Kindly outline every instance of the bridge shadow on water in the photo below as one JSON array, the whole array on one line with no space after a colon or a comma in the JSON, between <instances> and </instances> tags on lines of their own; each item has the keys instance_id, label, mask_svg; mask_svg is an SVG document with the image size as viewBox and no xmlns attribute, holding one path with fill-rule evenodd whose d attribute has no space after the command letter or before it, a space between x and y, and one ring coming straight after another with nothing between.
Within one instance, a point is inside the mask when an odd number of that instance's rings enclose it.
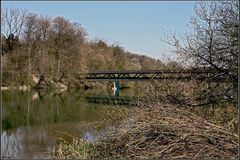
<instances>
[{"instance_id":1,"label":"bridge shadow on water","mask_svg":"<svg viewBox=\"0 0 240 160\"><path fill-rule=\"evenodd\" d=\"M125 94L121 95L122 92L126 93L130 91L131 89L126 88L122 89L118 88L114 88L113 90L113 94L103 95L96 95L86 96L85 98L87 102L87 103L94 104L111 105L128 106L128 107L133 106L138 106L141 104L151 102L151 103L156 102L161 102L164 100L163 97L158 96L158 97L147 95L149 94L141 95L142 96L136 95L131 95Z\"/></svg>"}]
</instances>

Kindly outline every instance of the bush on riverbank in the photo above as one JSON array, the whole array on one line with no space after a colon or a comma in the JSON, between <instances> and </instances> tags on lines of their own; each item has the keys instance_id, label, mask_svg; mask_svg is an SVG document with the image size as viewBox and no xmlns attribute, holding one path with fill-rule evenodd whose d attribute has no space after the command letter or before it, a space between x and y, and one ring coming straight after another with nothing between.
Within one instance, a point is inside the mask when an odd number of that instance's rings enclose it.
<instances>
[{"instance_id":1,"label":"bush on riverbank","mask_svg":"<svg viewBox=\"0 0 240 160\"><path fill-rule=\"evenodd\" d=\"M85 152L90 152L89 157L84 158L116 158L139 159L161 158L165 159L190 158L219 158L228 159L237 158L238 154L238 136L229 130L213 124L185 110L177 108L171 105L161 104L156 104L151 107L139 108L134 108L128 116L122 115L122 121L102 132L101 137L94 143L90 145L90 149L85 149ZM74 153L63 150L62 151L66 158L82 158L82 156L70 156ZM84 147L88 142L81 141ZM57 153L56 158L62 158ZM71 147L80 147L75 145L71 145ZM62 147L60 144L57 149Z\"/></svg>"}]
</instances>

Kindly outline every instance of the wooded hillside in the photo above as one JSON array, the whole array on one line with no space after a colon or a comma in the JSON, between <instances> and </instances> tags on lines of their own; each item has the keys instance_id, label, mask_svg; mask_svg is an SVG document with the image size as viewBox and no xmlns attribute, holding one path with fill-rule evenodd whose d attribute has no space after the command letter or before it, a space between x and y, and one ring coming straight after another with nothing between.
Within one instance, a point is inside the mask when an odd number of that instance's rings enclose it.
<instances>
[{"instance_id":1,"label":"wooded hillside","mask_svg":"<svg viewBox=\"0 0 240 160\"><path fill-rule=\"evenodd\" d=\"M89 71L104 70L130 70L153 69L162 69L167 67L175 67L178 63L170 63L167 65L160 61L143 55L134 54L127 51L122 47L118 45L110 45L106 42L102 40L91 40L87 39L87 34L84 28L80 24L72 22L63 17L49 18L49 17L27 12L16 8L2 9L2 30L1 34L2 46L3 86L16 85L32 85L32 75L36 75L45 79L58 82L64 81L67 85L76 81L76 76L80 73Z\"/></svg>"}]
</instances>

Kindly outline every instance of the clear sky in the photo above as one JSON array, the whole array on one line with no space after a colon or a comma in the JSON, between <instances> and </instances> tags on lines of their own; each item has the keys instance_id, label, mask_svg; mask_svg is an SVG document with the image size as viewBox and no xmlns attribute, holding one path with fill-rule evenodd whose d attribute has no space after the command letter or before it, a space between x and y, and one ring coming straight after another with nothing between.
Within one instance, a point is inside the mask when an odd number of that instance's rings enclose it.
<instances>
[{"instance_id":1,"label":"clear sky","mask_svg":"<svg viewBox=\"0 0 240 160\"><path fill-rule=\"evenodd\" d=\"M163 60L162 54L169 48L165 43L161 41L164 35L164 30L169 31L175 31L176 33L183 34L187 31L187 23L190 17L193 13L193 7L195 2L186 1L184 2L174 1L170 2L164 1L147 2L135 1L130 2L128 1L115 1L111 2L107 1L57 1L44 1L40 2L28 1L1 1L3 9L4 8L12 6L38 13L43 15L47 15L51 17L62 16L74 22L78 22L85 28L88 33L88 39L101 38L107 41L109 44L118 43L128 51L135 53L142 54ZM167 55L171 57L170 53Z\"/></svg>"}]
</instances>

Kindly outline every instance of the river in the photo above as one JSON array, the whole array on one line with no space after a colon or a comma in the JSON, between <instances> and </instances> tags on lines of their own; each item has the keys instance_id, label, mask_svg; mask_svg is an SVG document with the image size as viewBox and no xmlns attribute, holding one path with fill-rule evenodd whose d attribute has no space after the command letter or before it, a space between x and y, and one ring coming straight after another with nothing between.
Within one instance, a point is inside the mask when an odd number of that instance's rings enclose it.
<instances>
[{"instance_id":1,"label":"river","mask_svg":"<svg viewBox=\"0 0 240 160\"><path fill-rule=\"evenodd\" d=\"M1 143L2 158L10 158L14 159L18 158L25 159L40 159L51 158L50 154L57 142L57 138L61 138L67 141L71 142L71 136L80 137L89 141L94 141L103 125L98 125L104 123L103 118L106 111L110 105L106 103L117 104L118 107L129 107L133 105L123 102L121 98L120 101L123 105L118 104L115 100L113 101L105 100L104 97L114 97L118 98L127 97L141 97L138 91L131 89L121 90L121 92L116 94L111 90L92 89L92 90L83 91L85 90L66 91L62 92L58 91L49 91L45 90L37 91L36 90L26 91L10 90L2 91L2 124ZM219 110L219 107L215 109L211 107L205 107L199 111L207 117L221 118L221 121L227 121L231 119L231 117L235 116L235 109L234 111L224 108Z\"/></svg>"},{"instance_id":2,"label":"river","mask_svg":"<svg viewBox=\"0 0 240 160\"><path fill-rule=\"evenodd\" d=\"M77 91L67 91L63 92L49 91L34 91L36 90L26 91L10 90L8 91L2 91L2 132L1 137L2 147L2 158L20 158L24 159L26 158L35 159L50 158L50 153L56 143L56 138L62 138L69 141L69 135L83 138L92 142L96 136L96 135L101 128L95 126L100 122L102 122L102 118L106 104L100 104L86 101L86 97L110 96L114 96L113 90L99 90ZM127 95L131 94L131 92L127 91L120 94Z\"/></svg>"}]
</instances>

